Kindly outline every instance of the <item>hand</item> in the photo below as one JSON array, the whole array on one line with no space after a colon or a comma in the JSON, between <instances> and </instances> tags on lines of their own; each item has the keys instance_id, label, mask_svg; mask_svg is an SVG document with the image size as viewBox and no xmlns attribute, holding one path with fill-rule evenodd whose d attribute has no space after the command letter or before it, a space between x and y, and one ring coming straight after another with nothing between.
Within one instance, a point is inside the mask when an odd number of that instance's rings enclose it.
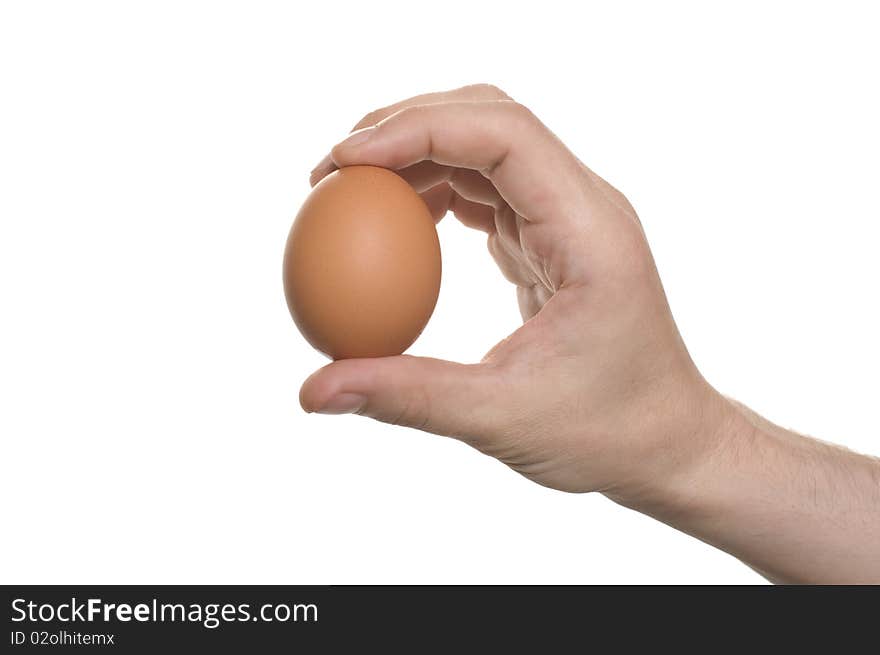
<instances>
[{"instance_id":1,"label":"hand","mask_svg":"<svg viewBox=\"0 0 880 655\"><path fill-rule=\"evenodd\" d=\"M488 234L488 249L506 278L515 285L524 325L493 348L479 363L467 365L407 356L332 362L312 375L301 388L301 404L308 411L335 413L351 412L460 439L542 485L573 492L603 491L624 502L650 494L656 486L687 478L718 446L716 436L731 407L699 376L674 324L639 218L624 196L580 162L530 111L490 85L476 85L449 92L419 96L368 114L312 173L312 185L339 166L369 164L395 169L422 195L437 221L450 211L466 225Z\"/></svg>"},{"instance_id":2,"label":"hand","mask_svg":"<svg viewBox=\"0 0 880 655\"><path fill-rule=\"evenodd\" d=\"M397 170L422 195L437 221L450 211L465 224L488 234L489 251L506 277L515 285L524 325L492 349L480 363L467 365L411 356L337 361L319 370L303 384L300 399L306 411L351 412L460 439L542 485L573 492L601 491L618 503L643 512L733 554L773 581L826 583L880 581L880 461L786 431L717 393L700 375L689 356L674 323L645 237L633 208L621 194L582 164L535 116L494 87L482 85L410 99L367 115L312 173L313 185L339 165L372 164Z\"/></svg>"}]
</instances>

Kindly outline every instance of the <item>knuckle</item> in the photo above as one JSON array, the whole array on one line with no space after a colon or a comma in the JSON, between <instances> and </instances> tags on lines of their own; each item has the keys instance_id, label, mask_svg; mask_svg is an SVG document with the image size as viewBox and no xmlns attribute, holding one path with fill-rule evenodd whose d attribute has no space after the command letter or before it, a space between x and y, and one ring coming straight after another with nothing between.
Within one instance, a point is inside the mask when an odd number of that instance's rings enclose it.
<instances>
[{"instance_id":1,"label":"knuckle","mask_svg":"<svg viewBox=\"0 0 880 655\"><path fill-rule=\"evenodd\" d=\"M407 426L408 422L407 418L409 410L408 406L406 405L397 410L396 414L389 415L386 421L389 424L393 426Z\"/></svg>"},{"instance_id":2,"label":"knuckle","mask_svg":"<svg viewBox=\"0 0 880 655\"><path fill-rule=\"evenodd\" d=\"M481 83L471 86L473 90L478 91L487 98L509 100L510 96L496 85L489 83Z\"/></svg>"},{"instance_id":3,"label":"knuckle","mask_svg":"<svg viewBox=\"0 0 880 655\"><path fill-rule=\"evenodd\" d=\"M537 123L538 119L535 115L529 108L522 104L514 101L504 103L504 107L513 120L522 125L531 125Z\"/></svg>"},{"instance_id":4,"label":"knuckle","mask_svg":"<svg viewBox=\"0 0 880 655\"><path fill-rule=\"evenodd\" d=\"M619 276L629 281L644 281L655 276L655 269L651 252L647 242L642 232L629 222L628 217L621 217L625 222L616 240L616 251L620 257L617 266ZM619 262L625 262L622 266Z\"/></svg>"},{"instance_id":5,"label":"knuckle","mask_svg":"<svg viewBox=\"0 0 880 655\"><path fill-rule=\"evenodd\" d=\"M495 260L498 255L497 232L492 232L487 236L486 246L489 253Z\"/></svg>"}]
</instances>

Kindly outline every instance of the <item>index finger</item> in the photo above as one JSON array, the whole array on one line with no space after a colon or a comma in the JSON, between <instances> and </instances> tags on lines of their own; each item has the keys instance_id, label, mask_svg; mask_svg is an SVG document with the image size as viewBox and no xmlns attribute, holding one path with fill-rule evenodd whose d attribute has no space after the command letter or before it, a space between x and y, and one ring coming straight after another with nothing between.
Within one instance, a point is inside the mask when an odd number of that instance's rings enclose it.
<instances>
[{"instance_id":1,"label":"index finger","mask_svg":"<svg viewBox=\"0 0 880 655\"><path fill-rule=\"evenodd\" d=\"M527 220L538 221L553 215L570 215L590 200L592 182L577 158L525 107L508 99L484 102L454 102L406 107L376 125L355 132L331 151L332 160L338 166L369 164L396 170L427 160L443 165L477 170L490 180L510 207Z\"/></svg>"}]
</instances>

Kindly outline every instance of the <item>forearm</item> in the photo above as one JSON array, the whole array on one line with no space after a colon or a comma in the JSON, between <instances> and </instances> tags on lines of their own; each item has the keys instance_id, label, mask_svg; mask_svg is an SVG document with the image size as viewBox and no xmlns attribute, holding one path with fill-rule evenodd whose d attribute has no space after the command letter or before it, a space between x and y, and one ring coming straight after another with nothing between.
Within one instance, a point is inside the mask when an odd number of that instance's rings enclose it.
<instances>
[{"instance_id":1,"label":"forearm","mask_svg":"<svg viewBox=\"0 0 880 655\"><path fill-rule=\"evenodd\" d=\"M880 583L880 460L784 430L742 406L728 401L728 409L717 426L718 434L701 436L716 441L713 450L697 467L660 484L656 490L635 501L622 501L627 505L732 554L775 583Z\"/></svg>"}]
</instances>

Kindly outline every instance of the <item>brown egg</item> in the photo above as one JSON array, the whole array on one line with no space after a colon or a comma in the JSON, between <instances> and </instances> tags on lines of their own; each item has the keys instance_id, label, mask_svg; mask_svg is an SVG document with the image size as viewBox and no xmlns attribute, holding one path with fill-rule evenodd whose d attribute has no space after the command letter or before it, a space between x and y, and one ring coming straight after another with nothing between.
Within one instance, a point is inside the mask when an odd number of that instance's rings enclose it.
<instances>
[{"instance_id":1,"label":"brown egg","mask_svg":"<svg viewBox=\"0 0 880 655\"><path fill-rule=\"evenodd\" d=\"M350 166L337 171L324 178L310 193L295 219L288 238L283 263L284 290L290 312L299 329L312 346L334 359L389 356L403 353L421 333L430 317L437 301L441 276L441 257L437 232L430 212L422 199L405 180L390 170L371 166Z\"/></svg>"}]
</instances>

